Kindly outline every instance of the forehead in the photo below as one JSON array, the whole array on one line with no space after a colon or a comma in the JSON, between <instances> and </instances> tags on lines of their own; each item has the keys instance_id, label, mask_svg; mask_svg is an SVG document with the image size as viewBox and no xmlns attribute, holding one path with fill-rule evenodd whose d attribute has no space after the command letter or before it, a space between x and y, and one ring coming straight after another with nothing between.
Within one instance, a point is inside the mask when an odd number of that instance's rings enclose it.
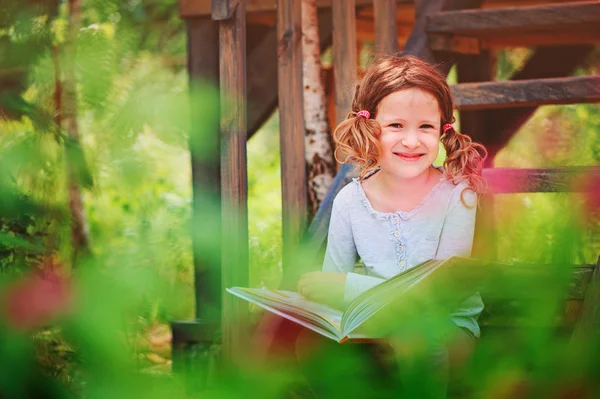
<instances>
[{"instance_id":1,"label":"forehead","mask_svg":"<svg viewBox=\"0 0 600 399\"><path fill-rule=\"evenodd\" d=\"M426 91L416 88L410 88L392 93L382 99L377 108L377 116L399 116L399 115L438 118L440 115L440 108L436 97Z\"/></svg>"}]
</instances>

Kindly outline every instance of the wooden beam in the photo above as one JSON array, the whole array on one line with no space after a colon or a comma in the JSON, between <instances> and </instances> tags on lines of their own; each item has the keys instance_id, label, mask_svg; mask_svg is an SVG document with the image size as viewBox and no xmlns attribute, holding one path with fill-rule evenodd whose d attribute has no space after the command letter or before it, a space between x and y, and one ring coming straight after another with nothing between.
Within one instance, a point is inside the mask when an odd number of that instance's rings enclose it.
<instances>
[{"instance_id":1,"label":"wooden beam","mask_svg":"<svg viewBox=\"0 0 600 399\"><path fill-rule=\"evenodd\" d=\"M406 43L403 53L417 56L427 61L432 62L443 63L442 67L446 74L451 67L453 60L451 56L445 53L439 52L434 54L429 46L429 41L427 29L428 16L438 13L442 11L473 8L481 7L483 0L415 0L415 23L412 31Z\"/></svg>"},{"instance_id":2,"label":"wooden beam","mask_svg":"<svg viewBox=\"0 0 600 399\"><path fill-rule=\"evenodd\" d=\"M219 324L221 306L220 273L220 253L215 253L220 247L219 240L221 228L219 208L213 210L216 214L212 222L206 220L206 198L213 198L218 202L221 195L220 148L221 144L220 133L218 90L219 84L219 39L218 24L207 18L187 19L188 51L188 70L190 86L191 128L189 142L191 157L192 183L193 194L192 205L194 268L194 281L196 298L196 319L201 320L211 320ZM207 227L205 223L210 223L210 228L215 231L217 241L212 249L207 250L205 239L201 233L202 226ZM213 88L213 92L206 92L209 85ZM214 253L213 257L207 253Z\"/></svg>"},{"instance_id":3,"label":"wooden beam","mask_svg":"<svg viewBox=\"0 0 600 399\"><path fill-rule=\"evenodd\" d=\"M567 45L592 44L596 45L600 44L600 30L587 30L583 32L572 32L520 34L496 36L475 37L450 34L437 34L433 33L429 34L429 45L432 50L440 52L449 52L461 54L477 54L483 49L513 48L520 47L533 47L553 45ZM402 37L402 33L399 30L399 36ZM359 28L358 35L362 33Z\"/></svg>"},{"instance_id":4,"label":"wooden beam","mask_svg":"<svg viewBox=\"0 0 600 399\"><path fill-rule=\"evenodd\" d=\"M572 337L572 344L581 345L578 349L589 350L591 343L597 343L600 336L600 257L599 257L591 278L588 285L580 317L575 327Z\"/></svg>"},{"instance_id":5,"label":"wooden beam","mask_svg":"<svg viewBox=\"0 0 600 399\"><path fill-rule=\"evenodd\" d=\"M570 29L582 30L600 27L600 1L587 1L574 3L544 5L524 7L513 7L501 9L492 9L453 11L442 12L428 15L427 31L431 33L449 33L478 35L507 34L515 34L523 32L544 31L552 31L559 32Z\"/></svg>"},{"instance_id":6,"label":"wooden beam","mask_svg":"<svg viewBox=\"0 0 600 399\"><path fill-rule=\"evenodd\" d=\"M453 85L452 90L456 107L461 110L477 110L493 108L518 107L539 105L589 103L600 102L600 76L580 76L574 77L494 82L472 83Z\"/></svg>"},{"instance_id":7,"label":"wooden beam","mask_svg":"<svg viewBox=\"0 0 600 399\"><path fill-rule=\"evenodd\" d=\"M494 212L494 200L491 196L487 195L482 197L477 214L473 247L473 256L485 259L496 259L497 253ZM480 54L474 55L461 55L456 57L457 63L457 77L459 82L481 82L493 80L495 75L495 59L494 54L484 50ZM460 130L472 137L474 141L481 142L481 137L483 133L489 131L490 126L486 124L485 116L482 112L462 111L460 114ZM488 158L484 167L493 167L493 158Z\"/></svg>"},{"instance_id":8,"label":"wooden beam","mask_svg":"<svg viewBox=\"0 0 600 399\"><path fill-rule=\"evenodd\" d=\"M278 80L273 78L278 73L277 40L277 30L273 27L262 39L248 57L247 68L248 112L248 138L252 136L274 112L278 104ZM319 10L319 37L322 51L331 45L332 39L332 14L330 10Z\"/></svg>"},{"instance_id":9,"label":"wooden beam","mask_svg":"<svg viewBox=\"0 0 600 399\"><path fill-rule=\"evenodd\" d=\"M373 19L358 18L357 15L356 24L356 32L357 42L371 41L376 42L377 40L377 33L378 25ZM412 30L412 25L396 23L395 28L396 26L396 52L398 51L399 47L404 45L406 39Z\"/></svg>"},{"instance_id":10,"label":"wooden beam","mask_svg":"<svg viewBox=\"0 0 600 399\"><path fill-rule=\"evenodd\" d=\"M581 46L546 46L538 47L522 69L510 77L513 81L543 78L563 77L571 75L592 51L594 47L587 45ZM491 157L507 144L512 137L519 129L533 114L536 110L538 106L485 110L486 125L495 127L492 132L482 132L481 140L488 150Z\"/></svg>"},{"instance_id":11,"label":"wooden beam","mask_svg":"<svg viewBox=\"0 0 600 399\"><path fill-rule=\"evenodd\" d=\"M212 7L211 10L212 20L223 20L231 18L236 8L240 2L240 0L212 0L211 3Z\"/></svg>"},{"instance_id":12,"label":"wooden beam","mask_svg":"<svg viewBox=\"0 0 600 399\"><path fill-rule=\"evenodd\" d=\"M381 53L388 54L395 54L398 50L398 46L396 14L396 4L395 0L373 0L375 12L375 24L376 50Z\"/></svg>"},{"instance_id":13,"label":"wooden beam","mask_svg":"<svg viewBox=\"0 0 600 399\"><path fill-rule=\"evenodd\" d=\"M355 7L354 0L333 0L333 58L334 80L335 87L334 94L336 106L335 117L337 124L344 120L351 109L353 90L357 77L357 60Z\"/></svg>"},{"instance_id":14,"label":"wooden beam","mask_svg":"<svg viewBox=\"0 0 600 399\"><path fill-rule=\"evenodd\" d=\"M194 345L204 348L212 347L220 330L221 316L221 266L220 245L221 241L220 182L220 132L218 88L219 84L219 39L218 24L208 18L191 18L186 21L187 28L189 89L190 95L191 122L189 138L192 178L192 241L194 272L195 318L191 320L172 321L173 372L183 374L191 372L193 367L203 366L192 360L190 354L190 346ZM204 389L209 380L201 377L194 381L192 389ZM211 231L212 236L207 240L206 229Z\"/></svg>"},{"instance_id":15,"label":"wooden beam","mask_svg":"<svg viewBox=\"0 0 600 399\"><path fill-rule=\"evenodd\" d=\"M179 3L180 16L184 18L204 16L210 16L212 11L210 0L180 0ZM497 8L502 7L517 6L567 2L573 0L487 0L484 7ZM253 14L263 12L270 12L274 13L276 10L276 3L272 0L245 0L247 4L247 14ZM317 7L324 9L330 9L332 5L332 0L317 0ZM356 0L356 6L363 8L368 9L373 5L372 0ZM415 0L396 0L396 5L407 6L412 6Z\"/></svg>"},{"instance_id":16,"label":"wooden beam","mask_svg":"<svg viewBox=\"0 0 600 399\"><path fill-rule=\"evenodd\" d=\"M222 279L221 290L223 297L222 328L222 355L226 363L231 363L235 357L244 352L243 342L246 336L243 321L247 312L247 304L225 293L225 288L236 286L248 286L248 253L247 168L246 145L247 138L246 123L246 77L245 72L246 46L245 5L242 1L235 9L231 18L219 22L221 93L221 114L222 148L221 153L222 211L223 242L221 255L222 259Z\"/></svg>"},{"instance_id":17,"label":"wooden beam","mask_svg":"<svg viewBox=\"0 0 600 399\"><path fill-rule=\"evenodd\" d=\"M564 295L564 300L558 308L551 325L541 325L530 317L529 312L524 312L525 309L533 309L535 305L534 301L538 303L547 299L562 300L559 296L544 299L546 295L540 296L539 290L541 286L547 287L547 284L556 284L556 270L562 270L566 265L545 264L541 265L531 265L521 264L515 265L507 264L503 271L495 273L493 280L496 284L489 284L480 291L486 306L478 321L481 327L489 331L495 328L554 328L558 327L568 329L575 327L575 331L585 313L582 309L582 302L585 303L591 284L596 267L595 265L571 265L570 276ZM585 349L589 351L589 344ZM563 284L561 279L558 284ZM550 297L554 292L550 291ZM591 328L590 332L595 333Z\"/></svg>"},{"instance_id":18,"label":"wooden beam","mask_svg":"<svg viewBox=\"0 0 600 399\"><path fill-rule=\"evenodd\" d=\"M299 0L277 0L278 65L280 132L281 165L283 230L283 265L284 281L287 274L292 271L294 255L297 249L305 229L307 204L306 193L306 176L304 152L304 142L305 132L304 128L302 62L301 4Z\"/></svg>"},{"instance_id":19,"label":"wooden beam","mask_svg":"<svg viewBox=\"0 0 600 399\"><path fill-rule=\"evenodd\" d=\"M515 193L538 192L590 192L598 189L595 185L588 183L592 181L600 181L600 167L596 166L591 166L587 167L574 167L530 169L496 168L484 169L483 175L488 182L488 190L493 193L498 194Z\"/></svg>"},{"instance_id":20,"label":"wooden beam","mask_svg":"<svg viewBox=\"0 0 600 399\"><path fill-rule=\"evenodd\" d=\"M437 52L450 52L460 54L480 54L482 45L480 40L476 38L448 35L430 34L428 40L430 49Z\"/></svg>"},{"instance_id":21,"label":"wooden beam","mask_svg":"<svg viewBox=\"0 0 600 399\"><path fill-rule=\"evenodd\" d=\"M510 34L504 34L500 36L489 36L478 38L483 48L503 48L526 47L548 46L551 45L555 46L559 45L600 44L600 30L588 29L584 31L567 31L544 33Z\"/></svg>"},{"instance_id":22,"label":"wooden beam","mask_svg":"<svg viewBox=\"0 0 600 399\"><path fill-rule=\"evenodd\" d=\"M211 0L180 0L179 3L180 16L183 18L212 15ZM276 2L272 0L245 0L248 14L249 13L270 11L275 12L278 7L276 7ZM317 6L324 9L332 7L333 0L317 0ZM356 0L356 5L362 7L367 7L372 5L372 0ZM412 0L396 0L396 3L401 4L408 4L412 3Z\"/></svg>"}]
</instances>

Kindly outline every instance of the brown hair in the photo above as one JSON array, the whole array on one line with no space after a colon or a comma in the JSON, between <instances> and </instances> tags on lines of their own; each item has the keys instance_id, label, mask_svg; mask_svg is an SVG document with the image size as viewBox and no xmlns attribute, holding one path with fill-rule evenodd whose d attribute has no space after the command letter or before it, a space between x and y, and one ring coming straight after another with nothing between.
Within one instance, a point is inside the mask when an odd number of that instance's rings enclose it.
<instances>
[{"instance_id":1,"label":"brown hair","mask_svg":"<svg viewBox=\"0 0 600 399\"><path fill-rule=\"evenodd\" d=\"M440 129L446 124L454 123L452 94L445 77L430 64L413 56L385 56L378 59L365 73L360 83L356 87L351 109L345 120L338 125L333 135L336 146L335 157L339 163L354 162L361 170L361 178L377 167L377 161L381 153L381 147L378 139L381 132L380 124L374 120L379 103L388 95L401 90L416 88L426 91L437 99L441 114ZM482 193L486 186L481 174L483 162L487 156L487 152L483 145L473 142L470 137L451 128L441 136L441 141L447 153L447 157L443 164L447 177L456 184L464 180L475 193ZM362 110L367 110L371 115L369 119L355 116ZM343 153L343 160L337 157Z\"/></svg>"}]
</instances>

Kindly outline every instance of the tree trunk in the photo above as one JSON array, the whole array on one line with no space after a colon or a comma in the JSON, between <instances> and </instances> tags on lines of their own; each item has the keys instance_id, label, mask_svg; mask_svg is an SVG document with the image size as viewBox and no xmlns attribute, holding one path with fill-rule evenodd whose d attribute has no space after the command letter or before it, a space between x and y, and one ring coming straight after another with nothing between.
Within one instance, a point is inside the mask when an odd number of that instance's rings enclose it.
<instances>
[{"instance_id":1,"label":"tree trunk","mask_svg":"<svg viewBox=\"0 0 600 399\"><path fill-rule=\"evenodd\" d=\"M77 120L76 63L77 38L81 23L81 12L79 0L68 0L69 12L68 31L64 48L64 74L62 100L62 110L57 109L57 120L67 132L68 140L65 146L66 150L67 178L69 205L71 216L71 236L73 248L73 267L75 267L77 258L81 255L90 252L89 235L84 211L79 177L83 176L82 171L86 170L80 143ZM55 99L61 98L61 92L56 92ZM56 90L61 91L60 84L56 83ZM60 73L58 67L56 72Z\"/></svg>"},{"instance_id":2,"label":"tree trunk","mask_svg":"<svg viewBox=\"0 0 600 399\"><path fill-rule=\"evenodd\" d=\"M321 61L316 0L302 0L303 64L305 138L305 156L307 164L307 187L309 220L313 217L326 194L333 180L335 173L331 138L327 115L327 106L325 92L321 77Z\"/></svg>"}]
</instances>

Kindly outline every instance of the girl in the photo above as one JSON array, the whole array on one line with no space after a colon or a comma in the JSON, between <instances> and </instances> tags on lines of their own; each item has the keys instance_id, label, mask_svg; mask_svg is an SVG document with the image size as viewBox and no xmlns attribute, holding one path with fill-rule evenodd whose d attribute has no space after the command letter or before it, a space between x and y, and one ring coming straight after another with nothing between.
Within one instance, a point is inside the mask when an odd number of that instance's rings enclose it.
<instances>
[{"instance_id":1,"label":"girl","mask_svg":"<svg viewBox=\"0 0 600 399\"><path fill-rule=\"evenodd\" d=\"M361 170L360 176L342 189L334 200L330 223L327 247L322 272L307 273L300 278L297 291L317 301L346 302L379 283L428 259L442 259L454 256L470 256L474 232L477 195L483 191L485 183L481 176L482 165L487 154L483 146L472 142L469 137L456 131L453 126L453 102L450 89L443 75L430 65L416 57L395 57L383 58L366 71L361 83L357 85L350 113L334 132L338 162L354 162ZM477 319L484 306L479 294L474 294L449 316L448 328L440 334L442 347L469 348L480 332ZM305 360L307 341L313 343L318 339L306 331L300 338L297 349L303 352L300 357ZM447 155L442 167L433 166L441 141ZM448 361L448 354L446 350L436 354L436 362L444 371ZM357 257L364 262L366 275L353 273ZM391 344L396 353L403 351L403 344Z\"/></svg>"}]
</instances>

